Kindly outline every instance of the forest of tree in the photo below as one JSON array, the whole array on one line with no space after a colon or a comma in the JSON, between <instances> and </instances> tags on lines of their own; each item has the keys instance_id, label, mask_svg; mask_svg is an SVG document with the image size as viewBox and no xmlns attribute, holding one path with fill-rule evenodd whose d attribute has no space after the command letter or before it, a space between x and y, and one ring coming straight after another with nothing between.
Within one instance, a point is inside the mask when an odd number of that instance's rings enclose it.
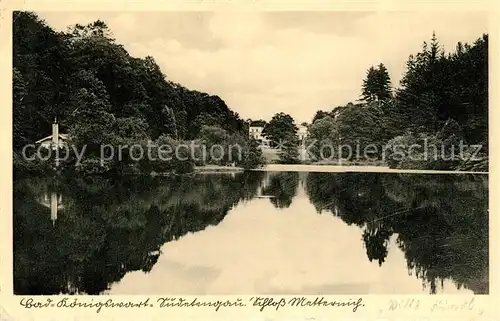
<instances>
[{"instance_id":1,"label":"forest of tree","mask_svg":"<svg viewBox=\"0 0 500 321\"><path fill-rule=\"evenodd\" d=\"M388 70L384 64L369 68L362 84L362 96L359 103L336 107L331 111L318 111L315 115L312 124L309 128L308 142L318 141L311 150L316 160L320 158L321 141L341 145L360 146L361 150L369 145L376 146L378 150L378 156L392 167L412 169L442 169L488 171L488 35L484 35L471 44L458 43L454 52L445 53L434 33L429 44L424 42L421 52L410 56L399 88L393 90ZM412 145L427 146L436 146L431 149L432 157L424 157L425 151L421 149L411 157L405 152L396 153L393 149L388 149L385 155L381 151L385 148L398 145L408 147ZM463 158L458 151L460 143L471 148L464 151ZM481 145L480 152L474 155L478 148L472 145ZM450 159L454 154L459 159ZM336 155L336 157L344 157L347 155ZM331 157L323 153L323 157Z\"/></svg>"},{"instance_id":2,"label":"forest of tree","mask_svg":"<svg viewBox=\"0 0 500 321\"><path fill-rule=\"evenodd\" d=\"M13 19L13 131L14 165L19 164L21 148L51 134L51 126L56 116L60 126L60 132L68 133L76 146L87 145L85 162L79 168L91 171L106 171L112 169L123 169L124 165L111 161L101 168L96 165L100 144L122 145L161 141L179 142L205 139L202 135L215 136L241 144L245 156L238 166L257 166L261 161L258 149L248 136L246 122L230 109L220 97L187 88L169 79L162 72L153 58L149 56L143 59L131 57L124 48L113 39L111 31L102 20L84 26L77 24L69 28L67 32L56 32L34 13L26 12L14 12ZM189 160L188 168L194 162Z\"/></svg>"},{"instance_id":3,"label":"forest of tree","mask_svg":"<svg viewBox=\"0 0 500 321\"><path fill-rule=\"evenodd\" d=\"M76 168L88 172L125 171L133 165L129 157L118 162L113 159L101 165L99 147L104 144L117 145L145 144L151 140L155 145L167 144L174 147L182 143L195 141L226 146L237 144L242 147L242 158L236 160L236 165L248 168L263 164L262 152L248 134L248 126L264 126L264 133L273 143L288 142L280 154L280 163L298 163L297 141L297 127L290 115L278 113L268 122L261 120L243 120L218 96L189 89L169 79L150 55L144 59L131 57L123 47L115 41L109 29L103 21L69 27L67 32L56 32L35 14L28 12L15 12L13 18L13 133L14 163L16 168L40 168L41 164L23 162L20 154L22 147L50 134L53 121L57 117L61 132L68 133L76 148L86 145L84 162ZM346 155L330 155L328 151L320 152L321 142L327 142L331 145L348 145L362 150L369 145L377 147L379 160L394 168L476 170L488 171L488 36L485 34L473 43L458 43L454 52L445 53L435 34L429 43L424 42L421 52L410 56L399 87L394 90L387 67L382 63L369 68L362 84L360 101L337 107L329 111L318 111L308 129L308 142L318 141L311 149L313 160L323 157L345 157ZM145 161L137 166L139 171L190 171L194 165L203 165L187 156L188 161L152 164ZM415 144L436 146L433 159L422 157L427 152L420 150L410 158L408 153L391 150L381 151L389 146L410 146ZM458 144L482 146L479 154L472 155L477 148L466 150L465 157L452 159L448 155L457 154ZM226 153L222 159L211 162L220 165L232 164L236 156Z\"/></svg>"}]
</instances>

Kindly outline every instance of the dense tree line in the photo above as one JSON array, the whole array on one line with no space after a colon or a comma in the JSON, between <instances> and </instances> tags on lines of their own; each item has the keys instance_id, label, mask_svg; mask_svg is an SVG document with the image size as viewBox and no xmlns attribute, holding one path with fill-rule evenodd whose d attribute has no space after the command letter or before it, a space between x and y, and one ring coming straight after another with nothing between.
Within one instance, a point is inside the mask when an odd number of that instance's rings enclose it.
<instances>
[{"instance_id":1,"label":"dense tree line","mask_svg":"<svg viewBox=\"0 0 500 321\"><path fill-rule=\"evenodd\" d=\"M265 127L267 123L265 120L260 119L258 120L254 120L248 119L247 122L249 125L250 126L252 126Z\"/></svg>"},{"instance_id":2,"label":"dense tree line","mask_svg":"<svg viewBox=\"0 0 500 321\"><path fill-rule=\"evenodd\" d=\"M98 21L84 26L77 24L69 28L68 32L56 32L35 14L28 12L15 12L13 20L13 143L15 155L19 155L22 147L50 134L54 117L60 124L60 132L69 133L77 147L86 143L87 164L92 168L92 157L97 155L101 144L136 144L168 137L178 142L200 139L204 127L217 127L249 149L246 154L258 153L248 139L246 123L217 96L189 89L167 78L153 58L149 56L143 59L131 57L125 49L113 39L111 32L104 22ZM260 162L258 156L252 163Z\"/></svg>"},{"instance_id":3,"label":"dense tree line","mask_svg":"<svg viewBox=\"0 0 500 321\"><path fill-rule=\"evenodd\" d=\"M330 111L318 111L315 115L312 124L309 128L309 142L317 141L312 150L313 156L318 159L332 156L325 149L321 155L321 142L331 142L334 146L348 145L353 148L357 146L362 150L369 145L376 146L378 150L378 157L393 167L424 169L451 169L488 170L488 38L486 34L471 44L458 43L455 51L446 54L433 33L430 43L424 42L421 51L415 55L410 56L399 88L393 90L387 69L382 63L376 68L370 67L362 86L362 97L359 103L340 106ZM408 147L415 144L435 146L437 150L432 149L433 157L424 157L425 152L421 149L411 155L388 148L386 154L382 153L383 148L399 145ZM482 149L476 154L477 147L467 149L463 157L452 158L453 154L457 157L460 142L465 146L480 145ZM347 156L337 152L334 158Z\"/></svg>"}]
</instances>

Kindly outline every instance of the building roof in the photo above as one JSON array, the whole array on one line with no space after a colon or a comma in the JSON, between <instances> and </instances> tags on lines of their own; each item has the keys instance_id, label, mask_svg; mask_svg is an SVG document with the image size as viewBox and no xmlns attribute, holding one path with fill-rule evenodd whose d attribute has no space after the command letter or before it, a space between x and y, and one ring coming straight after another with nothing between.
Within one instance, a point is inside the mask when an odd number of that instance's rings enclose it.
<instances>
[{"instance_id":1,"label":"building roof","mask_svg":"<svg viewBox=\"0 0 500 321\"><path fill-rule=\"evenodd\" d=\"M52 140L52 136L54 135L50 135L37 141L34 143L38 143L36 144L43 142L47 140ZM67 134L61 134L60 132L59 137L59 139L63 140L67 140L69 137L69 135Z\"/></svg>"}]
</instances>

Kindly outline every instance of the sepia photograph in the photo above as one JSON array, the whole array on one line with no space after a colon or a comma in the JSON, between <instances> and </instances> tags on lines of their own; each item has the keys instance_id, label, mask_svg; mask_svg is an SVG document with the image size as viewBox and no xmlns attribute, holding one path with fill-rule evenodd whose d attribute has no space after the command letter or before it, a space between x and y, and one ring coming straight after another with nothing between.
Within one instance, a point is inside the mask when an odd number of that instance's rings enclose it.
<instances>
[{"instance_id":1,"label":"sepia photograph","mask_svg":"<svg viewBox=\"0 0 500 321\"><path fill-rule=\"evenodd\" d=\"M15 295L386 295L490 294L489 139L488 13L455 11L136 11L14 11L12 17L13 290Z\"/></svg>"}]
</instances>

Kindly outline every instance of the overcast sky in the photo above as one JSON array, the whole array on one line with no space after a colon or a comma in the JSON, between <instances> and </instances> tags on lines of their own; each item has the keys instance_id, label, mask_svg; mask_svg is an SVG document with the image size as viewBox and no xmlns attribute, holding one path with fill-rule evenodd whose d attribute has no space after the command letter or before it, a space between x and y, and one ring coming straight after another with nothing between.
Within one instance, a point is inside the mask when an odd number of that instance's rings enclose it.
<instances>
[{"instance_id":1,"label":"overcast sky","mask_svg":"<svg viewBox=\"0 0 500 321\"><path fill-rule=\"evenodd\" d=\"M317 110L330 110L336 106L356 101L360 97L361 84L368 68L382 62L387 66L394 86L399 84L408 56L419 51L423 41L428 40L434 31L446 50L454 50L457 41L471 42L488 31L487 15L473 12L279 12L220 12L93 13L89 12L39 12L40 16L55 30L63 30L76 23L84 24L100 19L107 23L118 43L122 44L131 55L137 57L153 56L168 78L189 88L219 95L231 109L239 113L242 118L262 119L269 120L276 112L284 112L292 115L298 123L311 120Z\"/></svg>"}]
</instances>

